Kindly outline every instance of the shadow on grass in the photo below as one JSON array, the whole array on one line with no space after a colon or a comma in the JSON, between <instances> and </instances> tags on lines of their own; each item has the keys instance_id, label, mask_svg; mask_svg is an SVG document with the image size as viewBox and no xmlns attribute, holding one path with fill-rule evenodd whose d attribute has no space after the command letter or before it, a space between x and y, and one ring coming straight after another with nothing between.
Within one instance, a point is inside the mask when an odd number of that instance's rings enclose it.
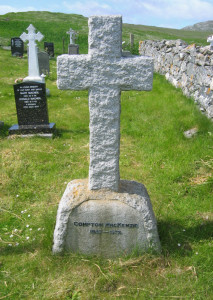
<instances>
[{"instance_id":1,"label":"shadow on grass","mask_svg":"<svg viewBox=\"0 0 213 300\"><path fill-rule=\"evenodd\" d=\"M53 138L57 138L67 134L73 135L82 134L88 134L89 136L89 129L77 129L77 130L57 128L57 126L53 134ZM9 129L12 125L3 124L5 125L0 128L0 137L3 138L8 138L10 136L9 133ZM14 136L15 138L15 135Z\"/></svg>"},{"instance_id":2,"label":"shadow on grass","mask_svg":"<svg viewBox=\"0 0 213 300\"><path fill-rule=\"evenodd\" d=\"M202 240L210 240L213 236L213 221L206 221L202 224L187 228L185 228L177 221L172 220L170 221L160 221L158 225L158 229L162 248L162 254L165 256L176 254L179 256L189 256L193 254L193 243L196 243ZM52 248L52 240L53 238L52 227L48 235L43 241L38 243L34 242L23 245L15 246L10 246L6 245L0 248L0 255L16 255L24 253L33 252L39 249L43 249L50 253Z\"/></svg>"},{"instance_id":3,"label":"shadow on grass","mask_svg":"<svg viewBox=\"0 0 213 300\"><path fill-rule=\"evenodd\" d=\"M196 243L202 240L210 240L213 236L213 221L205 221L202 223L195 226L190 227L186 228L176 220L170 220L166 221L159 221L158 226L158 230L160 238L162 249L163 254L165 255L178 253L178 255L185 256L193 254L193 243L196 242Z\"/></svg>"},{"instance_id":4,"label":"shadow on grass","mask_svg":"<svg viewBox=\"0 0 213 300\"><path fill-rule=\"evenodd\" d=\"M4 123L4 125L0 127L0 137L3 138L8 137L8 131L11 126L8 125Z\"/></svg>"},{"instance_id":5,"label":"shadow on grass","mask_svg":"<svg viewBox=\"0 0 213 300\"><path fill-rule=\"evenodd\" d=\"M56 137L61 137L65 134L67 134L67 133L76 135L77 134L88 134L89 136L89 129L80 129L80 128L76 130L60 128L56 128L54 135Z\"/></svg>"}]
</instances>

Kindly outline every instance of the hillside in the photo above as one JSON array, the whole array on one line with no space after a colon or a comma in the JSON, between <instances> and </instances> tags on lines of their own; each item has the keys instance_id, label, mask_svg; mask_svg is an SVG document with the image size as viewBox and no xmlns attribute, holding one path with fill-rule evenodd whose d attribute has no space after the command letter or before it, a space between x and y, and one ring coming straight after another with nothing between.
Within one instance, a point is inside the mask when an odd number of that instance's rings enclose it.
<instances>
[{"instance_id":1,"label":"hillside","mask_svg":"<svg viewBox=\"0 0 213 300\"><path fill-rule=\"evenodd\" d=\"M62 54L63 44L62 40L64 39L65 47L66 51L69 43L69 35L65 33L70 27L78 32L79 34L78 40L76 41L79 45L81 55L88 52L88 42L87 44L88 33L87 18L81 15L72 14L54 13L44 11L42 12L37 12L33 11L29 12L9 13L4 15L0 15L0 46L9 46L11 37L20 36L22 32L26 31L26 29L31 22L36 29L42 33L45 37L39 46L43 47L43 41L54 42L56 55L58 54ZM135 35L135 46L137 50L139 40L153 39L151 40L169 39L181 39L190 44L195 43L203 45L207 45L206 38L210 33L198 32L200 31L194 32L183 30L172 29L141 25L123 24L123 39L128 45L129 39L129 34L132 33Z\"/></svg>"},{"instance_id":2,"label":"hillside","mask_svg":"<svg viewBox=\"0 0 213 300\"><path fill-rule=\"evenodd\" d=\"M211 20L209 21L197 23L193 25L184 27L182 30L192 31L209 32L213 32L213 20Z\"/></svg>"}]
</instances>

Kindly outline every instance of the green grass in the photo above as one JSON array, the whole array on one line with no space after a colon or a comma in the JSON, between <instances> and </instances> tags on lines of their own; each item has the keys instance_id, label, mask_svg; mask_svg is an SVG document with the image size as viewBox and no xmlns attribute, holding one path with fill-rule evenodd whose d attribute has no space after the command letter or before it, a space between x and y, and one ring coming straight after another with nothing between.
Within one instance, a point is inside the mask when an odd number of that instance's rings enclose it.
<instances>
[{"instance_id":1,"label":"green grass","mask_svg":"<svg viewBox=\"0 0 213 300\"><path fill-rule=\"evenodd\" d=\"M4 121L5 125L0 134L0 266L0 299L108 299L213 299L213 209L212 205L213 183L212 173L213 167L213 123L200 113L192 99L187 98L165 80L163 76L155 74L152 92L122 92L121 101L121 137L120 168L121 178L141 182L145 185L149 193L157 220L162 248L162 252L159 256L148 254L142 256L132 255L111 260L75 254L67 254L63 256L53 256L51 252L54 229L58 204L68 182L75 179L88 177L89 155L89 124L88 95L87 91L61 91L56 88L56 59L51 59L51 72L45 81L52 95L48 98L49 120L56 123L57 131L53 139L45 139L37 137L27 139L15 138L8 139L8 128L17 122L13 86L15 79L27 75L27 55L22 59L11 57L11 52L0 49L1 80L0 85L0 120ZM191 139L185 138L183 132L194 127L198 127L198 134Z\"/></svg>"}]
</instances>

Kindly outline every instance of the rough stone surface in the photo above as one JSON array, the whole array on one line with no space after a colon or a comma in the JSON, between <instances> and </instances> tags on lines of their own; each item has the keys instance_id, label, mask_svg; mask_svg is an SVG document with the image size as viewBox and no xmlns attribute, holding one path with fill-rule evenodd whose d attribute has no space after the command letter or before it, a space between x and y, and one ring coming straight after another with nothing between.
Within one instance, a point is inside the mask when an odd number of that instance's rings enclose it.
<instances>
[{"instance_id":1,"label":"rough stone surface","mask_svg":"<svg viewBox=\"0 0 213 300\"><path fill-rule=\"evenodd\" d=\"M152 90L153 68L153 58L135 56L127 57L122 57L122 20L121 16L95 16L89 18L89 51L88 55L63 55L58 58L57 66L58 78L57 83L59 89L85 90L89 90L90 131L90 156L89 179L89 189L95 189L108 188L115 191L118 191L120 177L119 172L119 155L120 133L120 94L122 90Z\"/></svg>"},{"instance_id":2,"label":"rough stone surface","mask_svg":"<svg viewBox=\"0 0 213 300\"><path fill-rule=\"evenodd\" d=\"M184 136L187 138L191 138L197 134L198 130L197 128L193 128L191 129L190 129L184 132Z\"/></svg>"},{"instance_id":3,"label":"rough stone surface","mask_svg":"<svg viewBox=\"0 0 213 300\"><path fill-rule=\"evenodd\" d=\"M61 200L58 209L54 238L53 253L59 253L67 250L68 251L78 252L86 254L95 254L107 257L112 257L130 253L135 249L142 252L152 249L156 251L160 251L160 244L157 229L156 221L148 194L145 188L142 184L132 181L120 180L119 192L115 192L105 189L97 191L89 190L87 180L74 180L69 183Z\"/></svg>"},{"instance_id":4,"label":"rough stone surface","mask_svg":"<svg viewBox=\"0 0 213 300\"><path fill-rule=\"evenodd\" d=\"M210 45L210 49L213 50L213 35L211 36L209 36L207 40L208 43L209 41Z\"/></svg>"},{"instance_id":5,"label":"rough stone surface","mask_svg":"<svg viewBox=\"0 0 213 300\"><path fill-rule=\"evenodd\" d=\"M164 40L160 41L144 41L140 42L139 51L141 55L148 55L154 58L154 67L155 71L166 76L166 79L172 83L176 87L181 89L186 96L194 98L194 100L199 106L201 111L205 113L208 118L213 119L213 86L212 82L213 74L213 52L210 48L210 46L201 47L194 45L196 44L189 45L180 40L169 41Z\"/></svg>"}]
</instances>

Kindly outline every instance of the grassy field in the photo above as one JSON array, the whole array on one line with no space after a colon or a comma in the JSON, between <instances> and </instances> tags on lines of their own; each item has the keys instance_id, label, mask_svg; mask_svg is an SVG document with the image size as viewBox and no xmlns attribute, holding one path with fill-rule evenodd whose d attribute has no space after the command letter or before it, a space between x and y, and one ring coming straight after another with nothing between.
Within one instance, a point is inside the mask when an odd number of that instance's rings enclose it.
<instances>
[{"instance_id":1,"label":"grassy field","mask_svg":"<svg viewBox=\"0 0 213 300\"><path fill-rule=\"evenodd\" d=\"M122 92L121 101L121 139L120 168L121 178L141 182L145 185L149 193L157 220L162 249L161 255L146 254L142 256L132 255L111 260L97 257L90 257L78 254L66 254L62 256L53 256L51 252L54 229L58 204L68 182L75 179L88 177L89 155L89 128L88 91L61 91L56 88L56 59L51 59L50 74L45 81L52 95L48 98L49 120L56 123L57 130L53 139L45 139L37 137L25 139L15 137L8 139L8 128L17 122L13 86L15 79L27 76L27 57L19 58L12 57L10 51L0 49L1 80L0 85L0 120L4 121L5 125L0 134L1 159L0 164L0 299L64 299L191 299L213 299L213 176L213 123L200 113L193 101L183 96L181 90L173 88L162 76L155 74L152 92ZM58 23L54 40L51 35L47 41L55 41L56 53L60 53L60 45L59 36L70 27L85 33L84 40L80 46L82 53L87 53L87 33L86 18L73 15L73 23L67 22L67 15L56 14L62 18ZM18 14L11 14L17 25L18 34L11 25L0 31L0 37L5 41L11 36L22 33L28 25L28 19L18 21ZM41 32L49 27L42 20L33 22L29 15L29 20ZM184 137L184 131L195 127L199 130L197 135L190 139ZM128 37L128 30L133 31L131 25L124 24L124 31ZM203 43L202 39L191 33L191 40ZM45 13L51 18L53 24L56 16L50 13Z\"/></svg>"},{"instance_id":2,"label":"grassy field","mask_svg":"<svg viewBox=\"0 0 213 300\"><path fill-rule=\"evenodd\" d=\"M69 41L69 35L66 33L70 27L78 32L79 36L76 41L79 45L80 54L87 53L88 51L87 41L88 29L87 22L88 24L88 19L82 16L73 14L54 13L48 12L22 12L20 13L9 13L4 15L0 15L0 45L9 46L11 37L20 36L26 29L30 23L33 23L34 27L44 35L44 39L38 44L41 49L43 49L43 42L54 42L56 56L63 53L63 39L64 37L65 51L67 53ZM168 39L184 39L188 44L195 43L202 45L207 45L207 38L212 32L195 32L173 29L150 26L126 24L123 24L123 41L127 41L125 45L129 50L129 37L130 33L133 33L135 38L135 46L133 50L137 53L138 43L141 40L145 40L149 39L153 40Z\"/></svg>"}]
</instances>

